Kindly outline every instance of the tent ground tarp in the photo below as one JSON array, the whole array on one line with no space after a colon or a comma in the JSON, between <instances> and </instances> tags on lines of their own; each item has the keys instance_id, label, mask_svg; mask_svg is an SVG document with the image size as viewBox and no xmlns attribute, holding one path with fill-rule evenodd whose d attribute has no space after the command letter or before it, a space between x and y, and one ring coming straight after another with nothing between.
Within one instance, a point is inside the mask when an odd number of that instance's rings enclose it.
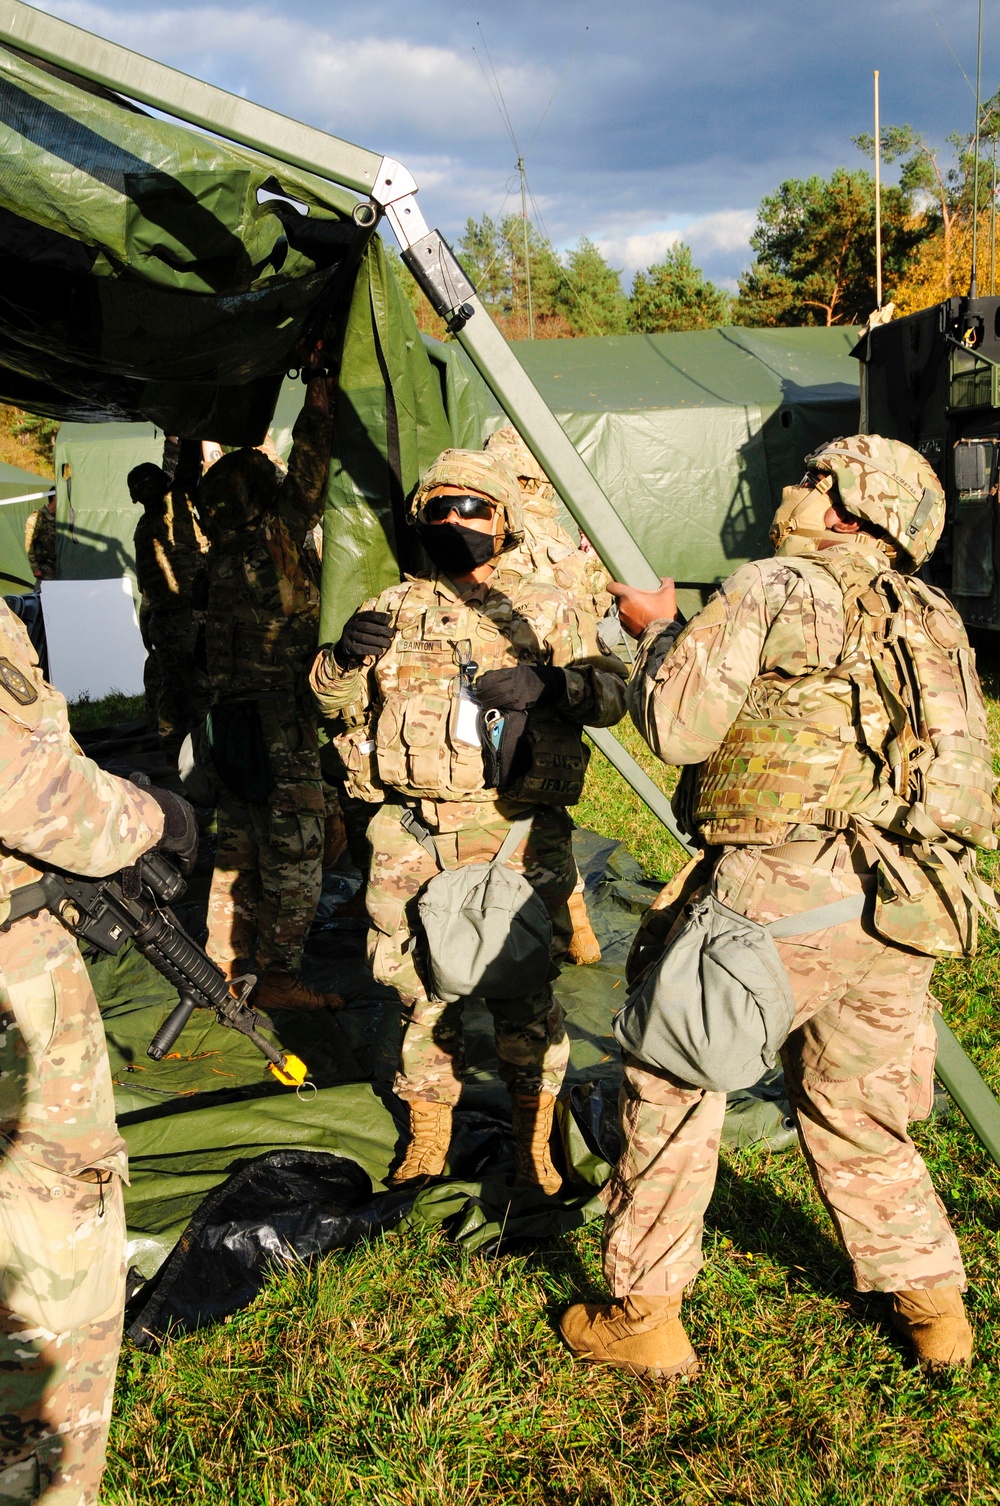
<instances>
[{"instance_id":1,"label":"tent ground tarp","mask_svg":"<svg viewBox=\"0 0 1000 1506\"><path fill-rule=\"evenodd\" d=\"M105 1025L120 1127L129 1147L131 1184L126 1194L131 1335L140 1343L153 1343L170 1326L190 1327L232 1311L253 1296L275 1261L307 1258L406 1221L442 1225L469 1250L491 1251L499 1241L550 1237L600 1213L596 1195L617 1152L615 1108L621 1060L609 1026L623 997L622 968L639 917L657 891L620 843L580 830L575 835L575 853L604 957L596 967L566 969L556 985L571 1040L571 1063L558 1119L566 1188L558 1200L514 1188L509 1099L497 1073L491 1018L484 1006L471 1001L466 1010L467 1068L447 1176L413 1196L386 1189L385 1177L402 1144L406 1109L390 1092L403 1027L397 994L375 983L365 961L366 924L340 913L361 882L346 857L325 879L323 897L306 952L307 976L345 998L342 1011L273 1014L274 1036L309 1063L311 1086L295 1091L278 1086L247 1039L218 1025L208 1012L197 1012L164 1061L149 1060L145 1046L176 1002L176 994L134 949L88 962ZM767 1083L731 1099L726 1132L730 1142L765 1140L778 1150L795 1141L779 1083ZM87 750L115 772L141 767L161 779L158 756L135 725L118 738L82 733ZM210 838L179 914L194 934L201 932L211 862Z\"/></svg>"}]
</instances>

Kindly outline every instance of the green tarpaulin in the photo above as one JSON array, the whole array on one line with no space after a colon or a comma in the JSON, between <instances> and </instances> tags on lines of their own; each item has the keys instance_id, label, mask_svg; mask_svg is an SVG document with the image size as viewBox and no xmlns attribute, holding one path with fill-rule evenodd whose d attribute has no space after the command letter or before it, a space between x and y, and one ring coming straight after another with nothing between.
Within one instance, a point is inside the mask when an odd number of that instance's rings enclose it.
<instances>
[{"instance_id":1,"label":"green tarpaulin","mask_svg":"<svg viewBox=\"0 0 1000 1506\"><path fill-rule=\"evenodd\" d=\"M800 479L805 455L833 436L857 431L859 424L857 365L849 356L858 336L854 328L752 329L734 327L695 332L514 342L512 349L576 446L655 570L684 582L711 584L724 580L740 563L769 553L768 528L783 487ZM487 415L489 428L502 422L484 385L457 346L439 347L435 358L449 365L454 407Z\"/></svg>"},{"instance_id":2,"label":"green tarpaulin","mask_svg":"<svg viewBox=\"0 0 1000 1506\"><path fill-rule=\"evenodd\" d=\"M28 516L42 505L52 483L31 472L0 461L0 594L19 594L34 588L33 578L24 543L25 526Z\"/></svg>"},{"instance_id":3,"label":"green tarpaulin","mask_svg":"<svg viewBox=\"0 0 1000 1506\"><path fill-rule=\"evenodd\" d=\"M354 222L355 196L322 179L172 122L152 118L116 96L0 48L0 143L7 166L0 187L0 249L7 293L0 314L0 399L74 422L136 421L172 434L238 444L262 441L288 370L299 366L298 347L321 336L340 381L329 495L328 579L357 596L395 577L405 495L450 437L440 370L432 363L377 237ZM129 566L133 523L121 483L130 465L84 452L80 433L69 432L64 440L79 447L71 500L60 476L60 564L69 575L111 575Z\"/></svg>"}]
</instances>

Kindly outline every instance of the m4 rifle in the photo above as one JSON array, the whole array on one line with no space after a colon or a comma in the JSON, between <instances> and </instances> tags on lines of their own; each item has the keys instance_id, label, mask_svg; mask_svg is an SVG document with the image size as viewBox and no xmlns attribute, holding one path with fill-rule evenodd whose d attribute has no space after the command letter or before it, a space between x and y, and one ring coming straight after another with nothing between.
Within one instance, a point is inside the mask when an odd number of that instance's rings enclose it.
<instances>
[{"instance_id":1,"label":"m4 rifle","mask_svg":"<svg viewBox=\"0 0 1000 1506\"><path fill-rule=\"evenodd\" d=\"M267 1060L270 1072L283 1084L297 1087L305 1081L308 1069L297 1056L280 1051L260 1033L261 1018L248 1001L257 980L252 973L230 981L199 945L187 934L170 907L186 890L183 876L164 854L154 850L140 857L134 865L104 878L87 878L50 868L35 882L12 891L9 915L0 928L6 930L17 920L47 908L82 942L115 956L129 939L154 968L178 990L179 1002L152 1039L146 1053L155 1061L163 1060L196 1008L214 1009L219 1024L245 1035Z\"/></svg>"}]
</instances>

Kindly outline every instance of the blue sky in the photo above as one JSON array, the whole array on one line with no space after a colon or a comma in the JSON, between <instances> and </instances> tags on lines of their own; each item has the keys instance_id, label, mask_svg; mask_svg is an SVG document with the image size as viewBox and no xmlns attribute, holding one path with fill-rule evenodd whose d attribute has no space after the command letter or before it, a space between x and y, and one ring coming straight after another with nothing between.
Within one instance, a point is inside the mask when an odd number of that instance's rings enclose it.
<instances>
[{"instance_id":1,"label":"blue sky","mask_svg":"<svg viewBox=\"0 0 1000 1506\"><path fill-rule=\"evenodd\" d=\"M708 274L731 285L747 263L756 205L785 178L864 164L849 138L871 127L871 69L881 69L883 121L912 123L936 142L973 123L977 0L672 0L492 0L287 0L247 4L240 0L46 0L42 8L175 66L404 162L416 174L425 218L456 239L467 216L518 207L514 151L483 74L488 49L521 147L538 216L558 247L590 235L629 277L683 234ZM984 0L983 97L1000 85L1000 0Z\"/></svg>"}]
</instances>

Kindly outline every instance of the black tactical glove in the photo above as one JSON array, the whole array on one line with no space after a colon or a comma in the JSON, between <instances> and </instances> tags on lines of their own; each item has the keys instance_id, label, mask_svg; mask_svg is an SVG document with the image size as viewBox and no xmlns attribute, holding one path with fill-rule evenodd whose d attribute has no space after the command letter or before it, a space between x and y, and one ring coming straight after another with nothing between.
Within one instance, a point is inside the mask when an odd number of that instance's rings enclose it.
<instances>
[{"instance_id":1,"label":"black tactical glove","mask_svg":"<svg viewBox=\"0 0 1000 1506\"><path fill-rule=\"evenodd\" d=\"M394 635L390 613L374 611L356 611L345 625L340 639L333 648L334 660L343 671L359 667L367 657L379 658L390 646Z\"/></svg>"},{"instance_id":2,"label":"black tactical glove","mask_svg":"<svg viewBox=\"0 0 1000 1506\"><path fill-rule=\"evenodd\" d=\"M186 800L170 791L160 787L148 786L144 790L159 806L164 815L164 824L162 836L156 846L156 850L171 854L183 874L189 874L193 868L197 857L199 834L197 821L193 808Z\"/></svg>"},{"instance_id":3,"label":"black tactical glove","mask_svg":"<svg viewBox=\"0 0 1000 1506\"><path fill-rule=\"evenodd\" d=\"M566 689L565 675L561 669L549 666L520 665L516 667L484 672L475 680L474 687L477 697L484 708L507 712L516 712L551 705L563 697Z\"/></svg>"}]
</instances>

